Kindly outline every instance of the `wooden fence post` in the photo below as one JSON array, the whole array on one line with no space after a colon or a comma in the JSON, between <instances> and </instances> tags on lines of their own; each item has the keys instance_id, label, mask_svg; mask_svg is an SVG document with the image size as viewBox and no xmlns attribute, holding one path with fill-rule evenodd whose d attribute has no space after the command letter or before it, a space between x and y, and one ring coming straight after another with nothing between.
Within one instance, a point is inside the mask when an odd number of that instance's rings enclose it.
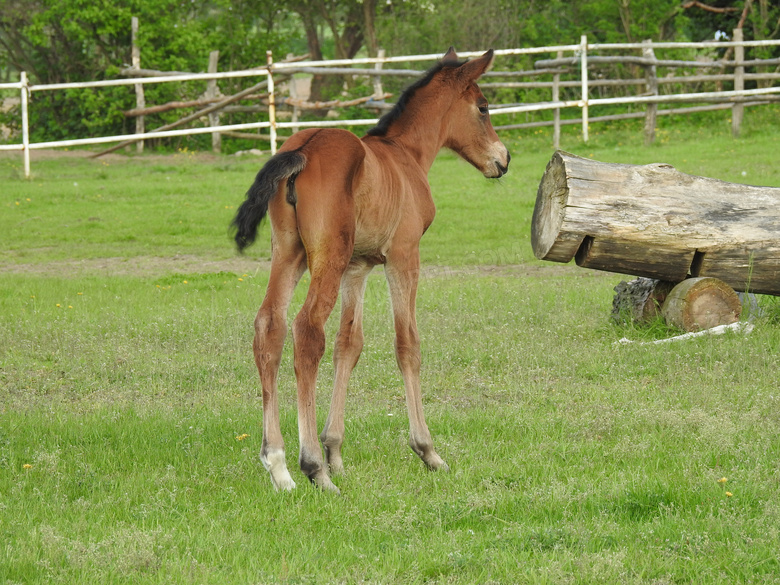
<instances>
[{"instance_id":1,"label":"wooden fence post","mask_svg":"<svg viewBox=\"0 0 780 585\"><path fill-rule=\"evenodd\" d=\"M741 64L744 60L744 45L735 45L735 61L737 64L734 69L734 91L744 91L744 68ZM738 137L740 133L744 112L744 103L737 102L732 107L732 133L734 137ZM743 43L743 31L740 27L733 30L733 41L739 43Z\"/></svg>"},{"instance_id":2,"label":"wooden fence post","mask_svg":"<svg viewBox=\"0 0 780 585\"><path fill-rule=\"evenodd\" d=\"M268 50L267 53L267 66L268 70L267 79L268 98L269 120L270 125L269 129L271 148L271 154L275 156L277 149L277 133L276 122L275 99L275 93L274 82L272 72L273 62L272 51Z\"/></svg>"},{"instance_id":3,"label":"wooden fence post","mask_svg":"<svg viewBox=\"0 0 780 585\"><path fill-rule=\"evenodd\" d=\"M555 108L553 111L553 145L556 150L560 148L560 135L561 131L560 114L560 108ZM553 76L552 99L553 102L560 101L560 73L555 73ZM558 60L563 59L563 51L558 51L556 55Z\"/></svg>"},{"instance_id":4,"label":"wooden fence post","mask_svg":"<svg viewBox=\"0 0 780 585\"><path fill-rule=\"evenodd\" d=\"M139 21L137 17L131 17L131 65L133 69L140 69L140 48L138 44ZM143 84L135 84L134 86L136 97L136 107L140 109L145 107L145 100ZM141 134L145 133L145 120L144 116L137 116L135 134ZM136 144L137 153L142 153L144 150L145 140L139 140Z\"/></svg>"},{"instance_id":5,"label":"wooden fence post","mask_svg":"<svg viewBox=\"0 0 780 585\"><path fill-rule=\"evenodd\" d=\"M216 79L210 79L207 82L206 99L210 99L217 98L219 92ZM209 52L208 73L216 73L218 69L218 64L219 50ZM221 134L215 131L212 135L212 151L215 153L221 153ZM220 114L216 111L208 114L209 125L213 127L220 125Z\"/></svg>"},{"instance_id":6,"label":"wooden fence post","mask_svg":"<svg viewBox=\"0 0 780 585\"><path fill-rule=\"evenodd\" d=\"M654 141L655 137L658 103L648 103L646 108L645 121L645 144L650 146ZM656 96L659 94L657 74L657 70L655 64L645 66L645 73L647 81L647 94ZM643 57L650 60L655 61L654 51L652 47L652 39L643 41L648 45L642 49Z\"/></svg>"},{"instance_id":7,"label":"wooden fence post","mask_svg":"<svg viewBox=\"0 0 780 585\"><path fill-rule=\"evenodd\" d=\"M589 137L589 118L588 95L588 72L587 49L588 44L586 35L581 35L581 67L582 113L582 127L583 141L588 143Z\"/></svg>"}]
</instances>

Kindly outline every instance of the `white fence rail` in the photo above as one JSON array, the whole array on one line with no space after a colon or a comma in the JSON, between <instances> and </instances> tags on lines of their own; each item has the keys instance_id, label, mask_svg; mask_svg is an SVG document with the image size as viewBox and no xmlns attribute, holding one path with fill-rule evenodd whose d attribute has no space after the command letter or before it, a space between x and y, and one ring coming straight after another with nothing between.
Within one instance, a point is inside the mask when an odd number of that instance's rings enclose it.
<instances>
[{"instance_id":1,"label":"white fence rail","mask_svg":"<svg viewBox=\"0 0 780 585\"><path fill-rule=\"evenodd\" d=\"M273 74L305 68L329 68L364 64L379 65L397 62L436 61L441 55L435 54L342 60L271 63L269 51L269 65L263 68L217 73L181 74L88 82L39 85L31 84L25 72L21 73L20 82L0 84L0 90L16 90L20 92L22 139L20 144L0 144L0 151L22 151L25 177L30 177L30 151L40 149L134 141L200 134L269 128L273 153L276 149L276 129L288 128L339 126L369 126L376 123L377 119L278 122L274 107L270 107L268 120L252 123L212 126L111 136L66 140L29 142L29 97L35 92L145 84L167 83L186 81L260 77L267 77L270 104L275 104ZM588 78L589 56L598 51L665 49L717 49L780 46L780 40L733 42L712 41L695 43L659 42L604 44L589 44L585 35L578 44L544 47L495 50L497 56L555 54L572 53L579 65L580 79L580 98L573 100L561 100L556 97L562 84L553 86L552 101L517 105L492 104L491 111L493 115L574 108L581 109L582 138L587 142L591 108L608 105L722 101L731 99L743 103L745 98L758 98L772 94L780 94L780 86L765 87L757 89L660 95L641 95L606 98L589 98L589 90L598 83ZM465 58L480 56L479 52L459 54ZM560 118L556 115L556 132L559 133ZM735 75L727 78L736 79L739 63L734 67ZM720 66L715 62L699 66ZM767 79L777 77L770 74Z\"/></svg>"}]
</instances>

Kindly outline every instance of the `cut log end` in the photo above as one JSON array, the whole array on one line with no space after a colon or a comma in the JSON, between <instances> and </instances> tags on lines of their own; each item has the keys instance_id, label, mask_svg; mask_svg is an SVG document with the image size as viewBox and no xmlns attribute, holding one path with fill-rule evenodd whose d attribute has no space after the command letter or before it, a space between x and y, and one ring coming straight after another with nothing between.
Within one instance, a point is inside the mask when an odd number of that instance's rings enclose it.
<instances>
[{"instance_id":1,"label":"cut log end","mask_svg":"<svg viewBox=\"0 0 780 585\"><path fill-rule=\"evenodd\" d=\"M712 328L721 325L727 325L739 321L742 307L740 300L736 292L724 282L718 279L710 277L689 278L674 287L668 295L661 311L667 323L688 332Z\"/></svg>"},{"instance_id":2,"label":"cut log end","mask_svg":"<svg viewBox=\"0 0 780 585\"><path fill-rule=\"evenodd\" d=\"M562 262L568 262L573 258L583 238L580 234L570 241L561 233L568 197L566 166L560 152L555 153L547 166L538 190L532 221L532 229L531 242L535 256L540 259Z\"/></svg>"}]
</instances>

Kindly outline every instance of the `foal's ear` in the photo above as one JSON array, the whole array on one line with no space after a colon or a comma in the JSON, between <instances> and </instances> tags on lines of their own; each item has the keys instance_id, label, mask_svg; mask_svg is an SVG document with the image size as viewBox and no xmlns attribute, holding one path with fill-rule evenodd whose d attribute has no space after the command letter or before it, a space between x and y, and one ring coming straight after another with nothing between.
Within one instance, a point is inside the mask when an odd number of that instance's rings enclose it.
<instances>
[{"instance_id":1,"label":"foal's ear","mask_svg":"<svg viewBox=\"0 0 780 585\"><path fill-rule=\"evenodd\" d=\"M458 58L455 50L453 46L450 46L448 50L441 60L444 63L458 62Z\"/></svg>"},{"instance_id":2,"label":"foal's ear","mask_svg":"<svg viewBox=\"0 0 780 585\"><path fill-rule=\"evenodd\" d=\"M475 81L483 74L491 68L494 60L494 52L491 48L479 58L469 61L459 68L459 74L461 78L470 81Z\"/></svg>"}]
</instances>

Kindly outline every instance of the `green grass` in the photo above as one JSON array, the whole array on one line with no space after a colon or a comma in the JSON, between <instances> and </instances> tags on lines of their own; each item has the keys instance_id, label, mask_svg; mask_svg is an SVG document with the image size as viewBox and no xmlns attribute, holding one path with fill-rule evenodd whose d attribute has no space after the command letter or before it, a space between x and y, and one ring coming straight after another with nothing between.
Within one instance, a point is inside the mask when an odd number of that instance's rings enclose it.
<instances>
[{"instance_id":1,"label":"green grass","mask_svg":"<svg viewBox=\"0 0 780 585\"><path fill-rule=\"evenodd\" d=\"M612 325L609 319L614 284L630 277L535 261L528 240L536 187L551 153L548 134L511 137L512 171L500 182L489 182L451 155L442 155L430 177L439 214L422 244L424 264L418 299L426 412L438 451L453 469L447 474L428 473L409 447L402 383L394 360L388 296L380 269L370 277L366 298L366 345L349 391L345 453L348 475L336 479L342 498L317 492L295 467L297 440L293 375L288 346L280 375L283 429L297 490L278 495L259 462L261 403L251 354L252 320L267 283L268 229L246 259L235 259L226 227L260 163L225 157L113 157L108 164L73 157L33 161L34 181L20 180L16 158L0 157L0 543L0 583L779 583L780 579L779 407L780 333L776 298L761 297L766 312L750 335L726 335L658 346L640 342L675 334L667 329ZM764 119L733 141L726 127L669 129L670 139L647 149L633 127L615 127L583 145L574 134L564 136L564 149L600 160L637 163L668 162L687 172L755 184L780 185L774 160L780 140ZM332 374L330 347L322 366L318 418L324 422ZM303 302L304 286L297 289L293 310ZM625 336L638 343L617 344Z\"/></svg>"}]
</instances>

